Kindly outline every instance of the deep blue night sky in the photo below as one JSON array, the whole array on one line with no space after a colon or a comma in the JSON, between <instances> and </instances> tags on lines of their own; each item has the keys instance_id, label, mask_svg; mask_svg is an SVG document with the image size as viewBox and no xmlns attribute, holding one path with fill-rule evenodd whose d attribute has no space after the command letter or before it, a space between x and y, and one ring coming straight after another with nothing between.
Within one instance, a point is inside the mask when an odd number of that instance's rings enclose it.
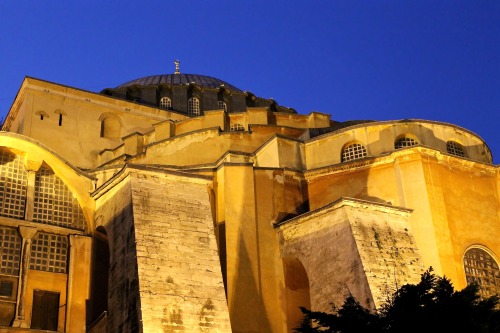
<instances>
[{"instance_id":1,"label":"deep blue night sky","mask_svg":"<svg viewBox=\"0 0 500 333\"><path fill-rule=\"evenodd\" d=\"M24 77L30 76L95 92L147 75L173 73L175 58L181 59L181 72L214 76L262 97L272 97L281 105L292 107L302 114L317 111L331 114L334 120L366 119L381 120L416 118L449 122L469 129L483 137L493 151L496 164L500 161L499 123L500 118L500 1L419 0L369 1L213 1L24 1L2 0L0 4L0 115L6 115Z\"/></svg>"}]
</instances>

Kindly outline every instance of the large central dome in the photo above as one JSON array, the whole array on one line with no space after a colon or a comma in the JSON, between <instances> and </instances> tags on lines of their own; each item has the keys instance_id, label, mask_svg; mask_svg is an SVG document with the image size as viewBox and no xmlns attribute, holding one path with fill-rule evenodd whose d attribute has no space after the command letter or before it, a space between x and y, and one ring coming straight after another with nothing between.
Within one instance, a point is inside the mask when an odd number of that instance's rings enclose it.
<instances>
[{"instance_id":1,"label":"large central dome","mask_svg":"<svg viewBox=\"0 0 500 333\"><path fill-rule=\"evenodd\" d=\"M162 84L179 85L193 83L198 85L202 87L211 88L218 88L222 86L227 89L234 92L241 92L243 91L234 86L226 82L216 78L208 76L203 75L191 74L165 74L163 75L154 75L132 80L116 87L117 88L121 88L128 87L134 85L146 86L149 85L158 85Z\"/></svg>"},{"instance_id":2,"label":"large central dome","mask_svg":"<svg viewBox=\"0 0 500 333\"><path fill-rule=\"evenodd\" d=\"M132 80L113 88L107 88L101 91L102 94L129 101L187 115L191 117L195 117L203 115L205 111L222 110L229 113L240 112L246 112L248 108L266 108L272 112L296 113L296 111L290 108L279 106L277 102L272 99L258 97L251 93L240 89L222 80L210 76L194 74L181 74L178 70L178 62L175 74L152 75Z\"/></svg>"}]
</instances>

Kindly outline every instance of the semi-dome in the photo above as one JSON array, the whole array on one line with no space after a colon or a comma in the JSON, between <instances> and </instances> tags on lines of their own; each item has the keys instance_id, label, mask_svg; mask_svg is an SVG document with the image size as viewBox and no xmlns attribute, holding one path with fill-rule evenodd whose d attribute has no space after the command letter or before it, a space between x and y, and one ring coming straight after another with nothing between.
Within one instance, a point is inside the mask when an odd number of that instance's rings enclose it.
<instances>
[{"instance_id":1,"label":"semi-dome","mask_svg":"<svg viewBox=\"0 0 500 333\"><path fill-rule=\"evenodd\" d=\"M180 85L192 83L196 84L202 87L209 88L216 88L223 87L231 91L236 92L241 92L243 91L234 86L222 80L212 77L204 75L192 74L165 74L161 75L156 75L148 76L141 78L129 81L116 87L115 89L127 87L135 85L143 86L167 84L172 85Z\"/></svg>"}]
</instances>

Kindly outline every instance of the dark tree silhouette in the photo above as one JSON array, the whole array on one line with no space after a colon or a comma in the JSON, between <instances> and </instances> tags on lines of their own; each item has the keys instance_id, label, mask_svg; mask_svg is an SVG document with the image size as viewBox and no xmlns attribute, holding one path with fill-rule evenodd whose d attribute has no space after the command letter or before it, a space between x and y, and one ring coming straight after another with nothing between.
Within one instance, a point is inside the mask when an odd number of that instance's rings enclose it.
<instances>
[{"instance_id":1,"label":"dark tree silhouette","mask_svg":"<svg viewBox=\"0 0 500 333\"><path fill-rule=\"evenodd\" d=\"M422 274L420 282L416 284L406 284L396 291L379 310L377 313L371 312L365 308L351 295L346 298L341 308L332 305L332 313L317 312L302 308L301 309L305 316L299 327L294 330L298 333L401 333L425 332L430 333L439 332L500 333L500 310L496 309L499 304L499 297L480 298L478 284L472 284L460 291L455 291L449 279L445 277L438 277L432 273L432 268Z\"/></svg>"}]
</instances>

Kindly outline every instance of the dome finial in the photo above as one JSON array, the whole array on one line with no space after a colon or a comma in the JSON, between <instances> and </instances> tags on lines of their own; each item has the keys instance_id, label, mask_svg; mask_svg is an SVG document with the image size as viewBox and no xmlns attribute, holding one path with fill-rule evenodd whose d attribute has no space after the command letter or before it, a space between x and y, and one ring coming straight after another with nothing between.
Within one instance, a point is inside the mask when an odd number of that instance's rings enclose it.
<instances>
[{"instance_id":1,"label":"dome finial","mask_svg":"<svg viewBox=\"0 0 500 333\"><path fill-rule=\"evenodd\" d=\"M173 74L180 74L180 61L176 59L174 62L175 66L175 73Z\"/></svg>"}]
</instances>

